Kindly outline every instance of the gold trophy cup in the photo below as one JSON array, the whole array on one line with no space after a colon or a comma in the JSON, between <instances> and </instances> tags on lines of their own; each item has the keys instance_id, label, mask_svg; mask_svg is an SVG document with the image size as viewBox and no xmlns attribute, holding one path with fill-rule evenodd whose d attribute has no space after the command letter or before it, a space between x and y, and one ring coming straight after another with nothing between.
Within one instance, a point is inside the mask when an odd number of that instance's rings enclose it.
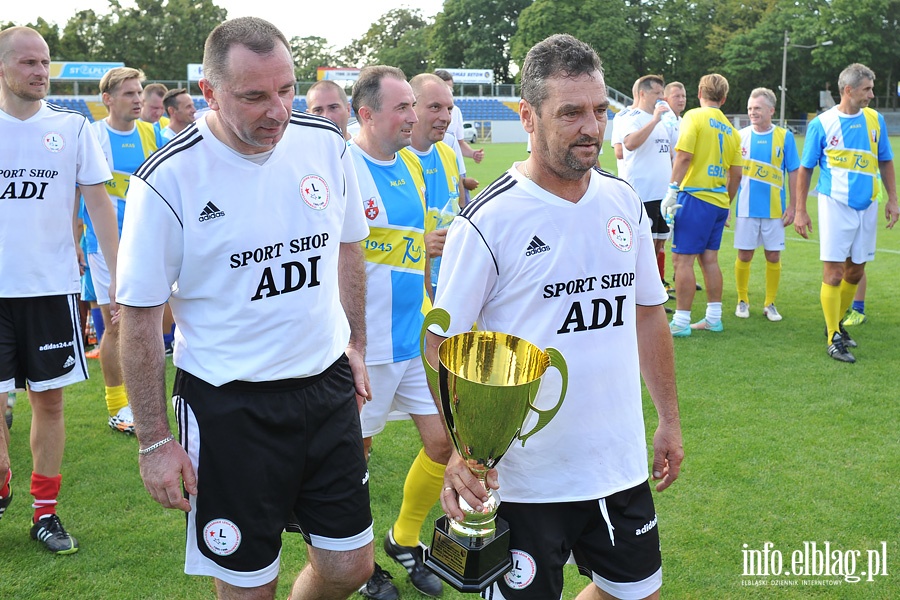
<instances>
[{"instance_id":1,"label":"gold trophy cup","mask_svg":"<svg viewBox=\"0 0 900 600\"><path fill-rule=\"evenodd\" d=\"M450 316L444 309L434 309L426 316L421 335L421 353L429 385L439 398L443 418L456 449L485 488L489 499L481 511L476 511L460 497L458 502L465 516L460 522L445 516L436 521L433 540L426 557L425 565L456 589L463 592L479 592L510 570L509 528L506 522L496 516L499 502L484 482L487 471L495 466L515 440L525 441L548 424L561 407L567 388L567 367L562 355L553 347L544 351L522 338L498 332L471 331L446 338L439 347L439 369L433 369L426 359L424 345L426 330L436 324L445 331L449 330ZM559 400L553 408L541 411L534 404L542 376L549 366L561 372L562 384ZM521 431L530 410L538 414L537 424L527 433Z\"/></svg>"}]
</instances>

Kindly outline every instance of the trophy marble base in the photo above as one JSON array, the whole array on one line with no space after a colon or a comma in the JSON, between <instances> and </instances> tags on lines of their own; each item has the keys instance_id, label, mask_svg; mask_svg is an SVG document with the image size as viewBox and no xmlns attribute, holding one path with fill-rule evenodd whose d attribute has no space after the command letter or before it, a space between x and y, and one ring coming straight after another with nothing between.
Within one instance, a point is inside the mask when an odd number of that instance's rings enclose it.
<instances>
[{"instance_id":1,"label":"trophy marble base","mask_svg":"<svg viewBox=\"0 0 900 600\"><path fill-rule=\"evenodd\" d=\"M448 516L443 516L436 521L432 543L426 555L425 565L453 588L464 593L477 593L486 588L511 569L512 563L509 551L509 527L506 520L496 518L496 535L488 541L481 539L461 539L450 533Z\"/></svg>"}]
</instances>

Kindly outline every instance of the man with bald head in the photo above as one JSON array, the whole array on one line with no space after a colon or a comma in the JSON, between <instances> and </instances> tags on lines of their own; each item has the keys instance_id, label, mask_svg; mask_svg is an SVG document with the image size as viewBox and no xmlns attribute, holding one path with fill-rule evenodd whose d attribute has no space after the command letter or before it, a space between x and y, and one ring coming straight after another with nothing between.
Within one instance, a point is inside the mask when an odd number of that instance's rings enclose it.
<instances>
[{"instance_id":1,"label":"man with bald head","mask_svg":"<svg viewBox=\"0 0 900 600\"><path fill-rule=\"evenodd\" d=\"M455 138L445 136L449 126L453 97L446 85L437 75L425 73L413 77L410 83L416 98L415 112L419 121L413 126L411 149L421 160L426 183L426 245L431 263L430 272L427 276L431 295L436 286L443 246L447 228L460 209L460 198L464 197L465 189L461 184L460 175L464 170L461 157L452 146L442 141L446 139L456 142Z\"/></svg>"},{"instance_id":2,"label":"man with bald head","mask_svg":"<svg viewBox=\"0 0 900 600\"><path fill-rule=\"evenodd\" d=\"M5 246L0 255L0 395L4 401L7 392L27 386L32 411L31 442L33 465L30 488L35 508L30 536L56 555L77 552L79 543L67 533L55 511L61 482L60 470L64 451L63 387L88 378L77 308L80 279L72 228L77 186L94 221L99 242L111 267L115 268L117 255L116 215L103 183L112 177L95 134L83 114L45 103L49 87L50 50L40 34L27 27L13 27L0 32L0 177L0 238ZM0 437L0 518L12 500L4 420ZM116 313L114 277L109 286L111 312Z\"/></svg>"}]
</instances>

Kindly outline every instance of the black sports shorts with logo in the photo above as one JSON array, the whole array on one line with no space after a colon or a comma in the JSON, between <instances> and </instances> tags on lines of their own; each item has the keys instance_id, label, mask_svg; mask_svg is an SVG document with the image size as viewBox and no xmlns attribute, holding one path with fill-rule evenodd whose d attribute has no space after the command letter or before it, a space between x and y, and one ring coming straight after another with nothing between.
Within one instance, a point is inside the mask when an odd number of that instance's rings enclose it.
<instances>
[{"instance_id":1,"label":"black sports shorts with logo","mask_svg":"<svg viewBox=\"0 0 900 600\"><path fill-rule=\"evenodd\" d=\"M0 393L25 388L27 380L29 388L38 392L56 389L87 379L88 375L77 305L77 294L36 297L14 298L0 298Z\"/></svg>"},{"instance_id":2,"label":"black sports shorts with logo","mask_svg":"<svg viewBox=\"0 0 900 600\"><path fill-rule=\"evenodd\" d=\"M264 382L230 382L217 388L184 371L177 370L173 396L181 443L190 457L198 478L198 495L189 498L193 507L188 516L185 573L213 576L240 587L257 587L277 578L282 531L300 529L309 545L327 550L346 551L362 547L372 541L372 519L369 502L368 474L363 452L361 430L352 377L346 355L320 374L309 378Z\"/></svg>"},{"instance_id":3,"label":"black sports shorts with logo","mask_svg":"<svg viewBox=\"0 0 900 600\"><path fill-rule=\"evenodd\" d=\"M601 499L558 503L526 503L501 502L498 514L509 522L513 569L481 594L487 600L545 600L560 597L563 589L563 567L572 555L580 572L609 594L622 599L644 598L660 588L661 582L661 558L656 514L649 485L646 481L639 485Z\"/></svg>"}]
</instances>

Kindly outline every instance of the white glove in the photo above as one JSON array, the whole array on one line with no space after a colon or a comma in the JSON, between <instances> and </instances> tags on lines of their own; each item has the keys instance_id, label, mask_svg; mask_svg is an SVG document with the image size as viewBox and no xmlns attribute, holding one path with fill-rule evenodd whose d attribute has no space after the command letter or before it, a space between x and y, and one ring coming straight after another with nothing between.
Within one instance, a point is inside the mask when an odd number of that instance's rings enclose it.
<instances>
[{"instance_id":1,"label":"white glove","mask_svg":"<svg viewBox=\"0 0 900 600\"><path fill-rule=\"evenodd\" d=\"M677 212L682 206L681 204L676 204L679 191L679 187L677 183L671 182L666 195L661 202L660 209L665 219L667 224L671 225L673 222Z\"/></svg>"}]
</instances>

